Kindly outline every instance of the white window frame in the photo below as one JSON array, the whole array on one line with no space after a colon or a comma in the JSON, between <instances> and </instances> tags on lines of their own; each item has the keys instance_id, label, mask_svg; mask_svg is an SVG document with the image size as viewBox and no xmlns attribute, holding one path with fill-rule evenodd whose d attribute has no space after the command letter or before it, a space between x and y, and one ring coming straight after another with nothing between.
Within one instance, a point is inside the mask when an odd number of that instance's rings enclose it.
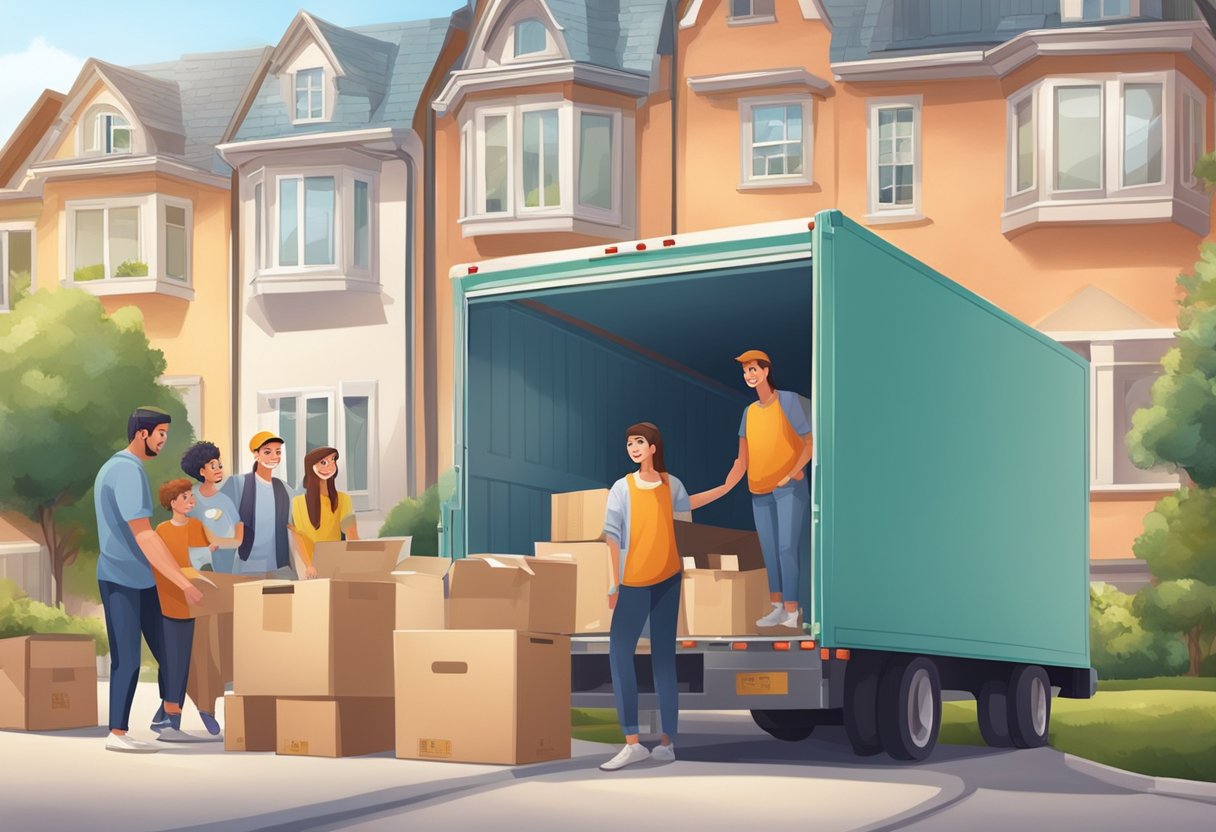
<instances>
[{"instance_id":1,"label":"white window frame","mask_svg":"<svg viewBox=\"0 0 1216 832\"><path fill-rule=\"evenodd\" d=\"M325 68L321 66L311 66L298 68L292 74L292 100L293 124L302 124L322 122L327 121L326 114L327 110L326 87L328 80ZM300 90L299 84L303 73L320 73L319 83L313 87L313 76L309 74L306 78L306 85L303 91L307 94L308 113L301 115L298 111L298 98ZM320 116L312 116L314 95L319 96Z\"/></svg>"},{"instance_id":2,"label":"white window frame","mask_svg":"<svg viewBox=\"0 0 1216 832\"><path fill-rule=\"evenodd\" d=\"M515 196L516 190L517 166L516 157L518 142L515 131L518 120L515 107L492 106L478 109L475 116L476 157L473 164L474 182L473 194L475 198L471 216L482 217L513 217L517 203ZM491 212L485 210L487 190L485 178L486 140L486 119L495 116L506 116L507 152L506 205L503 211Z\"/></svg>"},{"instance_id":3,"label":"white window frame","mask_svg":"<svg viewBox=\"0 0 1216 832\"><path fill-rule=\"evenodd\" d=\"M1180 181L1185 186L1206 195L1205 184L1194 175L1194 165L1190 159L1191 124L1189 118L1188 105L1194 105L1198 110L1198 117L1195 125L1198 129L1198 158L1202 158L1208 152L1207 135L1207 99L1198 88L1186 76L1180 76L1180 114L1181 121L1177 146Z\"/></svg>"},{"instance_id":4,"label":"white window frame","mask_svg":"<svg viewBox=\"0 0 1216 832\"><path fill-rule=\"evenodd\" d=\"M552 36L543 20L536 16L530 16L519 19L511 24L511 41L509 53L514 60L535 60L540 56L548 55L552 48L551 44ZM540 49L522 53L519 52L518 42L519 28L526 23L535 23L542 29L545 41Z\"/></svg>"},{"instance_id":5,"label":"white window frame","mask_svg":"<svg viewBox=\"0 0 1216 832\"><path fill-rule=\"evenodd\" d=\"M194 431L196 438L200 438L205 435L203 421L202 377L198 375L164 375L157 380L160 385L175 389L182 397L187 413L187 418Z\"/></svg>"},{"instance_id":6,"label":"white window frame","mask_svg":"<svg viewBox=\"0 0 1216 832\"><path fill-rule=\"evenodd\" d=\"M622 210L622 169L623 152L622 113L618 110L579 104L575 107L572 118L572 152L571 198L577 214L617 227L621 224ZM577 180L581 159L581 121L584 114L611 117L612 168L610 175L612 191L612 208L607 210L598 206L586 205L578 200L579 189Z\"/></svg>"},{"instance_id":7,"label":"white window frame","mask_svg":"<svg viewBox=\"0 0 1216 832\"><path fill-rule=\"evenodd\" d=\"M867 161L867 198L868 214L865 220L870 224L879 224L885 222L903 222L924 219L921 212L923 183L922 152L922 119L923 95L872 98L868 100ZM913 111L913 202L911 206L896 206L884 207L878 201L879 180L878 171L879 112L885 109L893 109L911 107Z\"/></svg>"},{"instance_id":8,"label":"white window frame","mask_svg":"<svg viewBox=\"0 0 1216 832\"><path fill-rule=\"evenodd\" d=\"M1141 0L1128 0L1128 14L1106 14L1103 8L1106 0L1099 0L1099 12L1097 16L1089 17L1084 16L1084 0L1061 0L1061 20L1067 22L1088 22L1099 23L1103 21L1133 19L1141 16Z\"/></svg>"},{"instance_id":9,"label":"white window frame","mask_svg":"<svg viewBox=\"0 0 1216 832\"><path fill-rule=\"evenodd\" d=\"M166 196L161 196L156 199L157 222L158 276L168 280L176 281L188 286L192 286L193 246L193 222L192 203L188 200ZM168 206L184 209L184 219L185 273L182 278L172 277L166 272L168 261L168 231L167 210ZM149 267L151 274L151 263Z\"/></svg>"},{"instance_id":10,"label":"white window frame","mask_svg":"<svg viewBox=\"0 0 1216 832\"><path fill-rule=\"evenodd\" d=\"M571 147L571 108L561 103L538 102L518 105L513 136L515 149L509 154L516 172L514 179L515 187L514 198L518 213L522 216L551 214L570 210L572 197L573 153L562 151ZM539 112L555 112L557 119L559 202L555 205L527 206L524 179L524 132L525 114ZM538 185L542 202L544 191L544 149L542 145L538 165Z\"/></svg>"},{"instance_id":11,"label":"white window frame","mask_svg":"<svg viewBox=\"0 0 1216 832\"><path fill-rule=\"evenodd\" d=\"M278 403L281 399L290 397L297 399L297 427L294 448L289 448L285 445L283 450L284 460L274 471L274 475L293 488L302 487L304 468L304 458L307 452L306 425L307 400L325 400L327 404L327 436L325 445L336 448L335 389L319 387L302 387L300 388L259 391L259 420L261 428L280 435L280 410ZM287 479L287 458L289 454L296 464L299 482L294 484Z\"/></svg>"},{"instance_id":12,"label":"white window frame","mask_svg":"<svg viewBox=\"0 0 1216 832\"><path fill-rule=\"evenodd\" d=\"M329 272L339 267L341 259L341 244L340 227L341 209L340 176L334 173L310 171L305 172L279 173L274 176L274 212L273 263L278 272L299 272L322 271ZM333 262L320 264L305 264L306 247L305 234L305 205L306 201L305 180L310 179L321 179L330 178L333 182L332 243ZM297 225L297 262L294 266L280 264L281 248L280 222L281 216L277 204L280 199L282 184L288 181L297 181L296 221Z\"/></svg>"},{"instance_id":13,"label":"white window frame","mask_svg":"<svg viewBox=\"0 0 1216 832\"><path fill-rule=\"evenodd\" d=\"M1046 192L1052 197L1062 194L1064 198L1100 198L1105 195L1107 184L1111 181L1117 181L1121 174L1115 173L1116 179L1112 180L1109 167L1112 154L1109 149L1112 110L1109 106L1109 90L1107 84L1101 80L1081 78L1054 80L1044 85L1046 102L1044 106L1050 113L1038 122L1043 125L1041 137L1047 175L1045 179ZM1099 185L1095 188L1057 188L1056 153L1056 95L1058 90L1070 88L1097 88L1099 99L1099 122L1102 134L1099 145ZM1115 154L1121 164L1122 158L1121 154ZM1118 109L1118 115L1122 114L1121 105Z\"/></svg>"},{"instance_id":14,"label":"white window frame","mask_svg":"<svg viewBox=\"0 0 1216 832\"><path fill-rule=\"evenodd\" d=\"M737 16L733 14L733 0L725 0L728 26L765 24L776 22L775 0L763 0L771 6L770 10L759 13L756 12L756 0L749 0L750 14Z\"/></svg>"},{"instance_id":15,"label":"white window frame","mask_svg":"<svg viewBox=\"0 0 1216 832\"><path fill-rule=\"evenodd\" d=\"M813 159L814 101L811 95L771 96L743 98L739 99L740 126L740 189L759 188L804 187L814 185ZM753 122L755 109L767 106L800 106L802 111L802 145L803 173L793 175L757 176L752 173L752 159L754 128Z\"/></svg>"},{"instance_id":16,"label":"white window frame","mask_svg":"<svg viewBox=\"0 0 1216 832\"><path fill-rule=\"evenodd\" d=\"M470 195L475 175L473 169L473 126L471 122L465 122L460 129L460 157L461 175L459 200L460 198L459 217L467 217L470 212Z\"/></svg>"},{"instance_id":17,"label":"white window frame","mask_svg":"<svg viewBox=\"0 0 1216 832\"><path fill-rule=\"evenodd\" d=\"M1117 138L1118 162L1117 166L1119 190L1134 192L1146 189L1157 189L1171 182L1170 168L1171 164L1171 139L1177 136L1180 124L1175 124L1173 137L1166 123L1167 119L1177 119L1181 111L1181 106L1170 107L1170 101L1177 98L1177 92L1169 76L1159 80L1157 72L1150 75L1121 75L1118 80L1118 129ZM1161 105L1162 155L1160 180L1136 185L1125 184L1126 166L1126 88L1132 85L1159 85L1161 89Z\"/></svg>"},{"instance_id":18,"label":"white window frame","mask_svg":"<svg viewBox=\"0 0 1216 832\"><path fill-rule=\"evenodd\" d=\"M346 466L339 462L339 474L338 489L349 494L357 512L375 511L379 508L378 415L377 382L373 380L341 382L338 389L337 408L342 413L338 434L340 444L335 445L344 459L346 454L347 428L342 400L346 397L366 397L368 401L368 432L367 489L359 491L351 490L348 486Z\"/></svg>"},{"instance_id":19,"label":"white window frame","mask_svg":"<svg viewBox=\"0 0 1216 832\"><path fill-rule=\"evenodd\" d=\"M101 157L133 155L136 151L137 130L131 117L109 101L102 101L89 108L81 122L77 136L77 156ZM106 135L107 130L103 127L105 117L120 117L126 124L125 128L130 134L129 149L120 151L106 150L107 140L112 145L113 124L109 129L110 135Z\"/></svg>"},{"instance_id":20,"label":"white window frame","mask_svg":"<svg viewBox=\"0 0 1216 832\"><path fill-rule=\"evenodd\" d=\"M11 311L13 305L10 297L9 272L9 267L11 255L10 236L12 232L23 233L29 233L31 242L31 258L30 293L36 292L37 282L36 270L37 266L37 252L36 225L31 222L5 222L0 224L0 313L5 313Z\"/></svg>"},{"instance_id":21,"label":"white window frame","mask_svg":"<svg viewBox=\"0 0 1216 832\"><path fill-rule=\"evenodd\" d=\"M1036 191L1039 184L1040 169L1039 162L1039 149L1041 145L1039 130L1040 121L1038 112L1037 87L1032 87L1009 98L1007 106L1008 141L1008 156L1009 162L1007 174L1006 195L1012 197ZM1031 184L1026 188L1018 189L1018 136L1017 109L1026 101L1030 101L1031 133L1031 140L1033 144L1031 151Z\"/></svg>"}]
</instances>

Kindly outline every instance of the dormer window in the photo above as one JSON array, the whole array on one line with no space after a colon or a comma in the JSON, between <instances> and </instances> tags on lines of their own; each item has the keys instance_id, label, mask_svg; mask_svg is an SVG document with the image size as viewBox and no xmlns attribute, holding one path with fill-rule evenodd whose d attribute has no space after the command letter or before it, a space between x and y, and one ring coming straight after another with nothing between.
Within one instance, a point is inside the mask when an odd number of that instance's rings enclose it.
<instances>
[{"instance_id":1,"label":"dormer window","mask_svg":"<svg viewBox=\"0 0 1216 832\"><path fill-rule=\"evenodd\" d=\"M763 23L775 21L774 0L730 0L729 13L729 23Z\"/></svg>"},{"instance_id":2,"label":"dormer window","mask_svg":"<svg viewBox=\"0 0 1216 832\"><path fill-rule=\"evenodd\" d=\"M325 79L323 69L318 68L301 69L295 73L295 122L319 121L324 119L325 107L324 87Z\"/></svg>"},{"instance_id":3,"label":"dormer window","mask_svg":"<svg viewBox=\"0 0 1216 832\"><path fill-rule=\"evenodd\" d=\"M514 55L517 58L547 51L547 32L545 26L539 19L530 18L519 22L515 27Z\"/></svg>"},{"instance_id":4,"label":"dormer window","mask_svg":"<svg viewBox=\"0 0 1216 832\"><path fill-rule=\"evenodd\" d=\"M103 108L94 113L86 120L84 130L84 151L88 154L128 154L132 152L132 129L127 119L112 108Z\"/></svg>"},{"instance_id":5,"label":"dormer window","mask_svg":"<svg viewBox=\"0 0 1216 832\"><path fill-rule=\"evenodd\" d=\"M1061 7L1061 18L1067 22L1098 22L1110 20L1140 17L1140 0L1063 0Z\"/></svg>"}]
</instances>

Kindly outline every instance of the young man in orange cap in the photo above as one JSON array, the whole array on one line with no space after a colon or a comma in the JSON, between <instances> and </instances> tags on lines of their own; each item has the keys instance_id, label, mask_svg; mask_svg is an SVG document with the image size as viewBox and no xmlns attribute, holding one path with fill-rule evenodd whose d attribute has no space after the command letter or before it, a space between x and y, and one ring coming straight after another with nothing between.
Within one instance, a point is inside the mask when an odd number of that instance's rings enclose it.
<instances>
[{"instance_id":1,"label":"young man in orange cap","mask_svg":"<svg viewBox=\"0 0 1216 832\"><path fill-rule=\"evenodd\" d=\"M234 574L252 574L291 579L296 579L288 528L291 518L291 491L282 480L274 476L275 469L282 463L284 440L270 431L260 431L249 441L249 448L255 459L253 470L245 475L230 477L221 488L238 508L238 516L244 527L244 534L233 569Z\"/></svg>"},{"instance_id":2,"label":"young man in orange cap","mask_svg":"<svg viewBox=\"0 0 1216 832\"><path fill-rule=\"evenodd\" d=\"M799 628L801 624L798 606L799 588L799 550L810 501L805 469L812 456L813 444L810 425L797 393L775 390L771 376L772 363L766 352L752 349L734 359L741 364L745 384L756 392L758 401L746 407L740 426L738 456L726 479L725 487L729 492L747 473L749 489L752 494L754 519L767 570L772 610L756 622L758 626Z\"/></svg>"}]
</instances>

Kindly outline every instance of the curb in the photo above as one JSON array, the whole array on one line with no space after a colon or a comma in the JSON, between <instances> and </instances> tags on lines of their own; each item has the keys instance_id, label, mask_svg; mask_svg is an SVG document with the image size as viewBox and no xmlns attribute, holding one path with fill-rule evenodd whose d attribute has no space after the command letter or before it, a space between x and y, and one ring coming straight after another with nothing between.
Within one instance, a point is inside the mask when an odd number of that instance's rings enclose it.
<instances>
[{"instance_id":1,"label":"curb","mask_svg":"<svg viewBox=\"0 0 1216 832\"><path fill-rule=\"evenodd\" d=\"M1151 776L1128 771L1065 753L1064 755L1066 766L1113 786L1137 792L1187 799L1216 804L1216 783L1175 778Z\"/></svg>"}]
</instances>

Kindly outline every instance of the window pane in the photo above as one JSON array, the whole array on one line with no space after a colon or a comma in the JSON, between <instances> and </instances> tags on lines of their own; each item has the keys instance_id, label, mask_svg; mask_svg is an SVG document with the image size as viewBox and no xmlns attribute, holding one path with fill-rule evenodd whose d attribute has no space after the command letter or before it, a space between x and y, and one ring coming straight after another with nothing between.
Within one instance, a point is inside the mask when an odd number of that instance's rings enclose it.
<instances>
[{"instance_id":1,"label":"window pane","mask_svg":"<svg viewBox=\"0 0 1216 832\"><path fill-rule=\"evenodd\" d=\"M1125 17L1130 16L1130 4L1129 0L1103 0L1103 14L1107 17Z\"/></svg>"},{"instance_id":2,"label":"window pane","mask_svg":"<svg viewBox=\"0 0 1216 832\"><path fill-rule=\"evenodd\" d=\"M334 181L332 177L308 177L304 179L305 187L305 248L304 259L305 265L334 265Z\"/></svg>"},{"instance_id":3,"label":"window pane","mask_svg":"<svg viewBox=\"0 0 1216 832\"><path fill-rule=\"evenodd\" d=\"M1016 135L1016 172L1015 191L1020 192L1031 188L1034 183L1034 163L1035 141L1033 119L1033 98L1028 98L1015 106Z\"/></svg>"},{"instance_id":4,"label":"window pane","mask_svg":"<svg viewBox=\"0 0 1216 832\"><path fill-rule=\"evenodd\" d=\"M1204 142L1204 125L1202 115L1202 105L1197 101L1188 97L1187 101L1188 119L1188 156L1186 160L1186 168L1184 172L1186 180L1192 182L1196 179L1195 170L1198 161L1203 154Z\"/></svg>"},{"instance_id":5,"label":"window pane","mask_svg":"<svg viewBox=\"0 0 1216 832\"><path fill-rule=\"evenodd\" d=\"M74 280L79 282L105 278L103 229L104 225L103 210L80 210L75 213L75 243Z\"/></svg>"},{"instance_id":6,"label":"window pane","mask_svg":"<svg viewBox=\"0 0 1216 832\"><path fill-rule=\"evenodd\" d=\"M343 401L343 414L345 430L345 446L343 457L345 467L347 488L351 491L364 491L368 489L368 434L369 400L367 396L344 396Z\"/></svg>"},{"instance_id":7,"label":"window pane","mask_svg":"<svg viewBox=\"0 0 1216 832\"><path fill-rule=\"evenodd\" d=\"M560 187L558 173L558 157L557 112L553 110L527 112L523 113L523 182L526 207L551 207L560 204Z\"/></svg>"},{"instance_id":8,"label":"window pane","mask_svg":"<svg viewBox=\"0 0 1216 832\"><path fill-rule=\"evenodd\" d=\"M879 128L879 140L893 137L894 133L895 114L895 110L888 108L880 109L878 114Z\"/></svg>"},{"instance_id":9,"label":"window pane","mask_svg":"<svg viewBox=\"0 0 1216 832\"><path fill-rule=\"evenodd\" d=\"M307 398L306 403L305 446L305 454L322 447L329 446L328 400L323 398Z\"/></svg>"},{"instance_id":10,"label":"window pane","mask_svg":"<svg viewBox=\"0 0 1216 832\"><path fill-rule=\"evenodd\" d=\"M255 243L254 255L255 261L255 268L260 269L263 265L263 228L262 193L263 186L259 182L254 189L254 209Z\"/></svg>"},{"instance_id":11,"label":"window pane","mask_svg":"<svg viewBox=\"0 0 1216 832\"><path fill-rule=\"evenodd\" d=\"M579 203L608 210L612 210L612 118L606 115L594 114L582 114L580 122Z\"/></svg>"},{"instance_id":12,"label":"window pane","mask_svg":"<svg viewBox=\"0 0 1216 832\"><path fill-rule=\"evenodd\" d=\"M7 234L8 284L7 301L10 309L28 295L31 286L32 264L32 231L14 231ZM3 257L4 234L0 234L0 258Z\"/></svg>"},{"instance_id":13,"label":"window pane","mask_svg":"<svg viewBox=\"0 0 1216 832\"><path fill-rule=\"evenodd\" d=\"M522 182L525 196L524 203L526 207L538 207L540 203L540 163L541 135L540 116L539 112L528 112L523 114L523 157Z\"/></svg>"},{"instance_id":14,"label":"window pane","mask_svg":"<svg viewBox=\"0 0 1216 832\"><path fill-rule=\"evenodd\" d=\"M559 154L558 119L558 111L546 111L541 114L543 153L543 169L542 178L544 187L542 204L547 207L558 206L561 201Z\"/></svg>"},{"instance_id":15,"label":"window pane","mask_svg":"<svg viewBox=\"0 0 1216 832\"><path fill-rule=\"evenodd\" d=\"M277 399L279 415L278 435L284 440L283 457L283 464L285 468L285 481L294 487L299 486L296 479L297 459L298 418L297 411L297 398L293 396Z\"/></svg>"},{"instance_id":16,"label":"window pane","mask_svg":"<svg viewBox=\"0 0 1216 832\"><path fill-rule=\"evenodd\" d=\"M508 204L508 163L509 157L507 119L505 115L485 117L485 156L484 163L485 185L485 213L494 213L506 211Z\"/></svg>"},{"instance_id":17,"label":"window pane","mask_svg":"<svg viewBox=\"0 0 1216 832\"><path fill-rule=\"evenodd\" d=\"M297 89L296 94L296 107L297 119L302 119L309 118L309 95L307 89Z\"/></svg>"},{"instance_id":18,"label":"window pane","mask_svg":"<svg viewBox=\"0 0 1216 832\"><path fill-rule=\"evenodd\" d=\"M119 117L114 117L111 136L111 152L116 153L129 153L131 150L131 131L125 120Z\"/></svg>"},{"instance_id":19,"label":"window pane","mask_svg":"<svg viewBox=\"0 0 1216 832\"><path fill-rule=\"evenodd\" d=\"M298 237L298 199L299 179L284 179L279 181L279 256L278 261L280 266L299 266Z\"/></svg>"},{"instance_id":20,"label":"window pane","mask_svg":"<svg viewBox=\"0 0 1216 832\"><path fill-rule=\"evenodd\" d=\"M753 111L753 143L780 141L785 140L785 107L756 107Z\"/></svg>"},{"instance_id":21,"label":"window pane","mask_svg":"<svg viewBox=\"0 0 1216 832\"><path fill-rule=\"evenodd\" d=\"M323 71L319 68L313 68L296 72L296 119L318 119L323 117Z\"/></svg>"},{"instance_id":22,"label":"window pane","mask_svg":"<svg viewBox=\"0 0 1216 832\"><path fill-rule=\"evenodd\" d=\"M791 175L795 175L802 174L803 170L802 165L802 148L801 144L791 144L786 147L787 157L786 172Z\"/></svg>"},{"instance_id":23,"label":"window pane","mask_svg":"<svg viewBox=\"0 0 1216 832\"><path fill-rule=\"evenodd\" d=\"M1124 94L1124 185L1138 185L1160 182L1162 178L1162 86L1158 84L1137 84L1125 86Z\"/></svg>"},{"instance_id":24,"label":"window pane","mask_svg":"<svg viewBox=\"0 0 1216 832\"><path fill-rule=\"evenodd\" d=\"M544 51L546 47L546 31L544 26L538 19L528 19L517 24L515 31L515 57Z\"/></svg>"},{"instance_id":25,"label":"window pane","mask_svg":"<svg viewBox=\"0 0 1216 832\"><path fill-rule=\"evenodd\" d=\"M147 265L141 258L139 248L139 207L134 207L109 209L109 224L110 266L114 271L114 277L147 276Z\"/></svg>"},{"instance_id":26,"label":"window pane","mask_svg":"<svg viewBox=\"0 0 1216 832\"><path fill-rule=\"evenodd\" d=\"M799 105L790 105L786 107L786 138L792 141L801 141L802 137L802 107Z\"/></svg>"},{"instance_id":27,"label":"window pane","mask_svg":"<svg viewBox=\"0 0 1216 832\"><path fill-rule=\"evenodd\" d=\"M354 192L354 263L356 267L367 268L370 261L370 224L369 219L370 211L368 183L356 180Z\"/></svg>"},{"instance_id":28,"label":"window pane","mask_svg":"<svg viewBox=\"0 0 1216 832\"><path fill-rule=\"evenodd\" d=\"M1099 86L1058 88L1055 92L1055 187L1059 190L1091 189L1101 187L1101 148L1102 136L1101 113L1101 92Z\"/></svg>"},{"instance_id":29,"label":"window pane","mask_svg":"<svg viewBox=\"0 0 1216 832\"><path fill-rule=\"evenodd\" d=\"M1082 9L1082 15L1083 19L1090 20L1099 18L1101 13L1101 0L1083 0Z\"/></svg>"},{"instance_id":30,"label":"window pane","mask_svg":"<svg viewBox=\"0 0 1216 832\"><path fill-rule=\"evenodd\" d=\"M750 16L751 12L751 0L731 0L730 12L732 17L741 17Z\"/></svg>"},{"instance_id":31,"label":"window pane","mask_svg":"<svg viewBox=\"0 0 1216 832\"><path fill-rule=\"evenodd\" d=\"M166 263L165 270L168 277L185 280L187 265L186 246L185 209L177 206L166 206Z\"/></svg>"}]
</instances>

